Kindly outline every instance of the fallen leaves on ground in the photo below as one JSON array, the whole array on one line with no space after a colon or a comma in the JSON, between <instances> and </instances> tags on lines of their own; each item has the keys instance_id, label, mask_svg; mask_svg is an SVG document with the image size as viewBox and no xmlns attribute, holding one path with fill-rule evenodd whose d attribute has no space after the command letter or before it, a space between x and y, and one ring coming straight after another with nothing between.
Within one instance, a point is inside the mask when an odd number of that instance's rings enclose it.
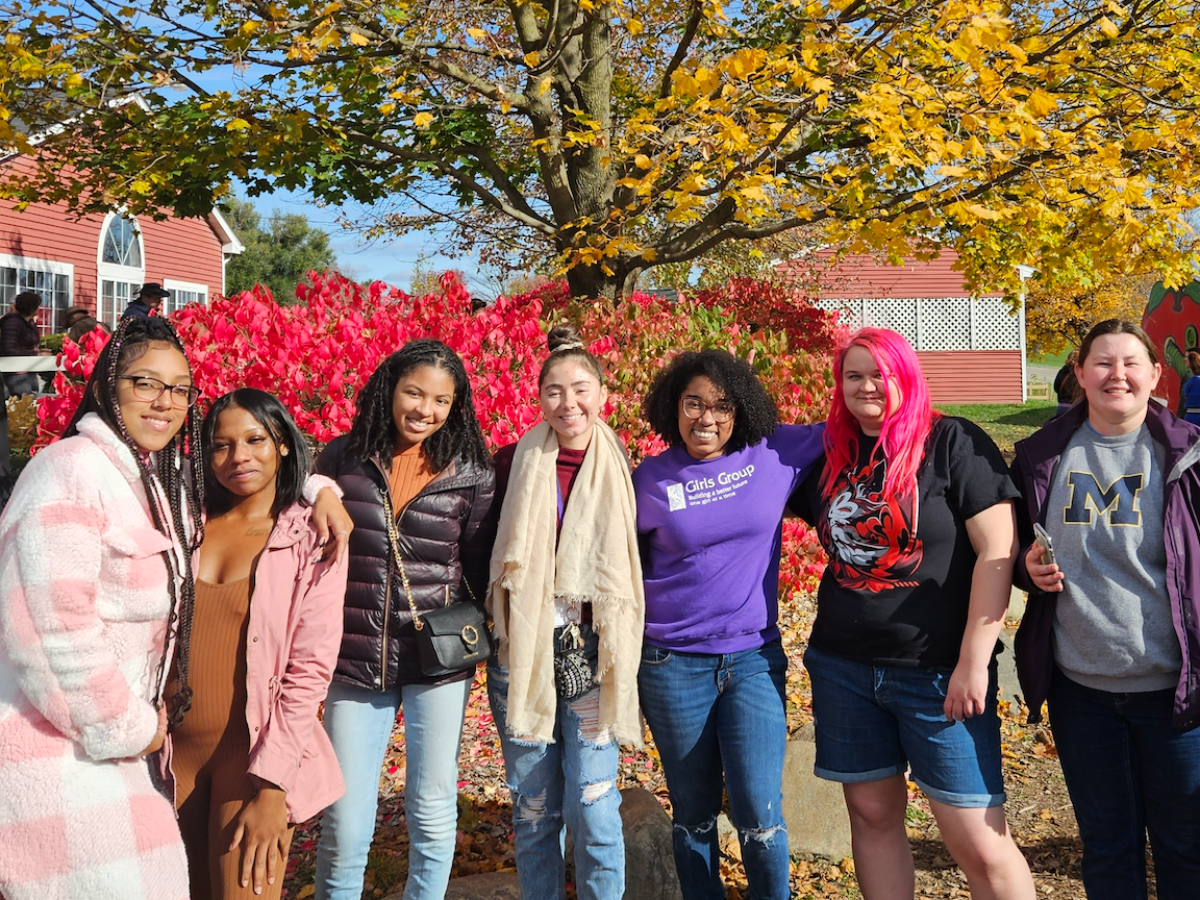
<instances>
[{"instance_id":1,"label":"fallen leaves on ground","mask_svg":"<svg viewBox=\"0 0 1200 900\"><path fill-rule=\"evenodd\" d=\"M1025 712L1001 700L1002 750L1008 801L1006 807L1008 823L1033 872L1039 896L1075 900L1084 896L1080 875L1081 845L1050 732L1046 726L1025 726ZM481 668L468 705L460 759L459 829L452 877L515 869L510 797L505 781L502 753L487 700L485 674ZM384 758L375 834L365 879L364 897L381 898L401 889L407 875L408 838L404 814L405 753L402 713ZM911 782L905 826L914 850L917 898L969 898L966 880L942 842L926 799ZM780 627L789 664L786 698L790 734L812 721L810 687L800 662L815 613L815 600L799 597L781 611ZM813 898L860 898L853 860L792 859L791 886L797 900ZM311 897L319 819L298 827L288 864L283 897L294 900ZM627 750L620 759L620 787L640 786L654 794L669 812L670 804L657 752L651 740L644 751ZM722 874L726 882L728 900L748 898L745 874L736 840L723 842Z\"/></svg>"}]
</instances>

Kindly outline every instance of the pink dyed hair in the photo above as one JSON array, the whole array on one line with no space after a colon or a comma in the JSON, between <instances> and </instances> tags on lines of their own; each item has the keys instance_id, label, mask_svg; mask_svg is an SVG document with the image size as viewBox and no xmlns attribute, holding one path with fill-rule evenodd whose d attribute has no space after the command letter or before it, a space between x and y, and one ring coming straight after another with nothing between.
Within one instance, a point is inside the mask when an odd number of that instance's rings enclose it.
<instances>
[{"instance_id":1,"label":"pink dyed hair","mask_svg":"<svg viewBox=\"0 0 1200 900\"><path fill-rule=\"evenodd\" d=\"M827 461L821 489L828 496L838 475L856 466L861 428L845 403L843 388L843 368L845 356L852 347L862 347L870 353L884 378L885 399L890 407L892 389L899 389L901 399L898 409L884 418L875 453L881 452L888 463L883 490L888 495L909 494L915 490L917 475L924 457L926 440L939 413L932 410L928 387L915 351L903 336L893 331L879 328L862 328L851 335L835 356L834 365L835 388L824 441Z\"/></svg>"}]
</instances>

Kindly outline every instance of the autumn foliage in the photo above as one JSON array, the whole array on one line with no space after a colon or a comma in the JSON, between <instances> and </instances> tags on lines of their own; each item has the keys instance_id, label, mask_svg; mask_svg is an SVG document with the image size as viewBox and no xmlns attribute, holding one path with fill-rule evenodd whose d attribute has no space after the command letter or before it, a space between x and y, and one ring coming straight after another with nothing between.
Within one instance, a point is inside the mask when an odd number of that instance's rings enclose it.
<instances>
[{"instance_id":1,"label":"autumn foliage","mask_svg":"<svg viewBox=\"0 0 1200 900\"><path fill-rule=\"evenodd\" d=\"M195 381L209 400L244 385L278 395L303 431L322 444L350 429L356 396L381 359L412 339L429 336L443 341L461 356L474 385L476 410L490 447L497 448L514 441L539 419L536 374L546 354L545 329L553 321L572 320L610 371L608 420L627 445L633 462L663 449L640 415L641 400L655 373L681 348L722 347L752 361L779 405L783 422L812 422L825 418L831 375L828 366L836 330L831 316L817 310L791 309L792 298L771 289L735 284L723 300L720 290L672 303L638 293L622 305L601 301L588 305L568 303L566 284L552 283L519 296L499 298L492 306L472 315L469 294L457 276L446 274L439 289L416 297L377 281L366 287L337 275L315 275L297 290L301 303L281 307L264 287L206 306L190 305L173 316L192 365ZM56 395L42 398L39 409L39 447L58 437L70 419L105 337L93 331L80 345L65 342ZM785 591L813 589L824 563L814 536L799 523L786 523L781 583ZM768 325L784 306L803 319L804 327L792 329Z\"/></svg>"}]
</instances>

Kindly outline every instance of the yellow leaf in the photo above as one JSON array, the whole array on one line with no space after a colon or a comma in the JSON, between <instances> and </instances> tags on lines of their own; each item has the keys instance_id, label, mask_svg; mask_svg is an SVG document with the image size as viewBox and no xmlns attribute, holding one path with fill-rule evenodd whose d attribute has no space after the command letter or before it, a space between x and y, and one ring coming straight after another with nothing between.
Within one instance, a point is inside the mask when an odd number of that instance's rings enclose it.
<instances>
[{"instance_id":1,"label":"yellow leaf","mask_svg":"<svg viewBox=\"0 0 1200 900\"><path fill-rule=\"evenodd\" d=\"M635 157L635 165L641 169L649 169L652 165L650 158L644 154L637 154Z\"/></svg>"},{"instance_id":2,"label":"yellow leaf","mask_svg":"<svg viewBox=\"0 0 1200 900\"><path fill-rule=\"evenodd\" d=\"M415 127L425 129L434 121L434 116L428 112L421 112L414 116L413 123Z\"/></svg>"},{"instance_id":3,"label":"yellow leaf","mask_svg":"<svg viewBox=\"0 0 1200 900\"><path fill-rule=\"evenodd\" d=\"M1104 35L1110 38L1116 38L1120 32L1118 27L1106 16L1099 21L1099 27Z\"/></svg>"},{"instance_id":4,"label":"yellow leaf","mask_svg":"<svg viewBox=\"0 0 1200 900\"><path fill-rule=\"evenodd\" d=\"M487 37L487 33L482 29L475 27L467 28L467 34L476 40L481 41Z\"/></svg>"},{"instance_id":5,"label":"yellow leaf","mask_svg":"<svg viewBox=\"0 0 1200 900\"><path fill-rule=\"evenodd\" d=\"M978 218L991 221L1003 218L1003 214L980 204L973 203L967 204L966 208L970 213Z\"/></svg>"},{"instance_id":6,"label":"yellow leaf","mask_svg":"<svg viewBox=\"0 0 1200 900\"><path fill-rule=\"evenodd\" d=\"M370 39L365 35L359 32L351 32L348 39L349 39L350 43L356 46L366 46L370 44Z\"/></svg>"},{"instance_id":7,"label":"yellow leaf","mask_svg":"<svg viewBox=\"0 0 1200 900\"><path fill-rule=\"evenodd\" d=\"M1026 102L1026 107L1030 113L1037 117L1041 117L1047 115L1057 109L1057 101L1043 90L1037 89L1030 96Z\"/></svg>"},{"instance_id":8,"label":"yellow leaf","mask_svg":"<svg viewBox=\"0 0 1200 900\"><path fill-rule=\"evenodd\" d=\"M150 192L152 186L149 182L142 179L139 179L132 182L130 186L131 190L140 194L146 194Z\"/></svg>"},{"instance_id":9,"label":"yellow leaf","mask_svg":"<svg viewBox=\"0 0 1200 900\"><path fill-rule=\"evenodd\" d=\"M817 93L827 92L833 89L833 83L828 77L819 77L812 80L809 84L809 88L812 92Z\"/></svg>"},{"instance_id":10,"label":"yellow leaf","mask_svg":"<svg viewBox=\"0 0 1200 900\"><path fill-rule=\"evenodd\" d=\"M951 178L962 177L968 175L970 170L962 166L950 165L941 165L938 170L938 174Z\"/></svg>"},{"instance_id":11,"label":"yellow leaf","mask_svg":"<svg viewBox=\"0 0 1200 900\"><path fill-rule=\"evenodd\" d=\"M227 130L234 131L244 131L249 129L250 125L248 121L242 118L235 118L227 124Z\"/></svg>"},{"instance_id":12,"label":"yellow leaf","mask_svg":"<svg viewBox=\"0 0 1200 900\"><path fill-rule=\"evenodd\" d=\"M260 24L258 21L251 20L246 22L242 25L240 30L242 34L248 36L253 34L259 28Z\"/></svg>"},{"instance_id":13,"label":"yellow leaf","mask_svg":"<svg viewBox=\"0 0 1200 900\"><path fill-rule=\"evenodd\" d=\"M626 22L626 26L631 35L638 35L645 29L641 22L636 19L630 19Z\"/></svg>"},{"instance_id":14,"label":"yellow leaf","mask_svg":"<svg viewBox=\"0 0 1200 900\"><path fill-rule=\"evenodd\" d=\"M540 53L536 50L525 54L524 59L525 64L531 67L536 66L540 60Z\"/></svg>"}]
</instances>

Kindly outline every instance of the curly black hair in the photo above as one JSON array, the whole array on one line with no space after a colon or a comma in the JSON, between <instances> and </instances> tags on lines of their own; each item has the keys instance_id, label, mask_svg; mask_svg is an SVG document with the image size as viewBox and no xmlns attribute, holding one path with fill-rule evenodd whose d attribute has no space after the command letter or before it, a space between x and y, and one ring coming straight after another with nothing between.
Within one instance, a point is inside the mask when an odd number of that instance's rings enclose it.
<instances>
[{"instance_id":1,"label":"curly black hair","mask_svg":"<svg viewBox=\"0 0 1200 900\"><path fill-rule=\"evenodd\" d=\"M156 345L172 347L187 357L176 331L164 317L124 317L98 357L80 403L64 433L64 438L77 434L79 421L88 413L96 413L130 448L136 461L156 529L170 538L178 534L180 542L191 528L192 541L184 545L184 557L179 566L171 550L160 553L167 570L171 607L164 652L158 666L155 685L162 685L168 651L174 639L177 688L170 701L169 723L178 727L191 705L192 690L189 684L190 639L194 616L195 590L190 558L203 539L202 509L204 500L202 479L191 485L187 472L190 464L193 469L200 446L200 419L194 405L188 409L184 425L166 447L151 456L142 453L129 434L122 417L116 391L117 378Z\"/></svg>"},{"instance_id":2,"label":"curly black hair","mask_svg":"<svg viewBox=\"0 0 1200 900\"><path fill-rule=\"evenodd\" d=\"M421 444L421 451L435 474L457 459L488 469L492 463L475 411L470 383L460 358L444 343L431 339L419 339L408 343L381 363L358 394L356 414L348 438L349 451L357 458L365 462L377 456L390 460L394 450L397 431L393 416L393 394L400 379L421 365L443 369L454 381L454 400L445 423Z\"/></svg>"},{"instance_id":3,"label":"curly black hair","mask_svg":"<svg viewBox=\"0 0 1200 900\"><path fill-rule=\"evenodd\" d=\"M733 452L757 443L774 432L778 422L778 412L775 404L764 388L751 364L725 351L711 349L698 352L684 351L656 375L643 401L643 415L654 431L671 447L685 443L679 428L679 405L681 396L690 382L697 377L707 377L727 400L736 405L732 432L726 447L726 452Z\"/></svg>"}]
</instances>

